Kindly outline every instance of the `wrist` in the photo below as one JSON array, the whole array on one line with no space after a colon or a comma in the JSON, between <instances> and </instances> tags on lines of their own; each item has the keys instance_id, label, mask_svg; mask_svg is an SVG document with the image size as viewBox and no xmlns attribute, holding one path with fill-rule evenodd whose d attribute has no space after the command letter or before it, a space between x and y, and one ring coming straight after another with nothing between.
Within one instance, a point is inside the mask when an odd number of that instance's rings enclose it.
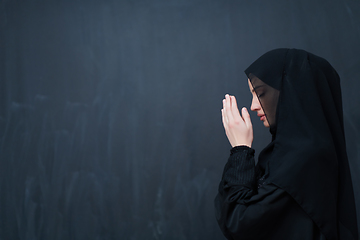
<instances>
[{"instance_id":1,"label":"wrist","mask_svg":"<svg viewBox=\"0 0 360 240\"><path fill-rule=\"evenodd\" d=\"M238 143L236 144L232 144L233 149L235 147L242 146L246 146L250 148L252 147L252 144L250 143Z\"/></svg>"}]
</instances>

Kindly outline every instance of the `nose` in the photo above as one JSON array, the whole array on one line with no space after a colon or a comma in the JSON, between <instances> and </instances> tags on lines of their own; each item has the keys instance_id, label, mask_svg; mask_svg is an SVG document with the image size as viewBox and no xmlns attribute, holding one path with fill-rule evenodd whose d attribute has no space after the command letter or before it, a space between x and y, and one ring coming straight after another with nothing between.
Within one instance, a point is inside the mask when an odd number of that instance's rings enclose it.
<instances>
[{"instance_id":1,"label":"nose","mask_svg":"<svg viewBox=\"0 0 360 240\"><path fill-rule=\"evenodd\" d=\"M252 100L251 107L250 106L251 111L257 111L261 110L261 106L260 104L257 96L253 96Z\"/></svg>"}]
</instances>

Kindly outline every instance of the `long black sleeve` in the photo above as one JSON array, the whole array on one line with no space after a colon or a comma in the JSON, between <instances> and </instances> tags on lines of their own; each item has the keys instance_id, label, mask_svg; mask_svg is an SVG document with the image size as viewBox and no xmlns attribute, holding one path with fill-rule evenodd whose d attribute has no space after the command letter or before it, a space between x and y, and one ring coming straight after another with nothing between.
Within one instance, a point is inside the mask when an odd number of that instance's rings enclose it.
<instances>
[{"instance_id":1,"label":"long black sleeve","mask_svg":"<svg viewBox=\"0 0 360 240\"><path fill-rule=\"evenodd\" d=\"M231 153L228 161L225 166L221 182L219 188L219 193L223 194L234 189L234 186L237 186L236 194L241 194L241 196L231 196L234 198L241 200L246 199L256 193L256 180L255 171L254 150L246 146L238 146L231 149Z\"/></svg>"},{"instance_id":2,"label":"long black sleeve","mask_svg":"<svg viewBox=\"0 0 360 240\"><path fill-rule=\"evenodd\" d=\"M215 199L215 208L217 221L225 237L230 240L241 239L293 239L304 239L315 240L324 239L318 228L295 201L283 190L272 184L264 184L258 187L255 171L254 150L245 146L240 146L232 149L231 154L225 166L222 179L219 185L219 192Z\"/></svg>"}]
</instances>

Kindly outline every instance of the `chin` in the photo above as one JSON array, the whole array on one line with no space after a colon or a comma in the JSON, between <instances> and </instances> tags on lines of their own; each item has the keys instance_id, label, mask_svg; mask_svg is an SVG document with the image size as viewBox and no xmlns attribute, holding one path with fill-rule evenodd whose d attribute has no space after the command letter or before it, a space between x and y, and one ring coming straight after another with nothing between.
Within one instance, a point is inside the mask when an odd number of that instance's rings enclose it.
<instances>
[{"instance_id":1,"label":"chin","mask_svg":"<svg viewBox=\"0 0 360 240\"><path fill-rule=\"evenodd\" d=\"M263 123L265 127L269 128L270 126L267 121L264 121Z\"/></svg>"}]
</instances>

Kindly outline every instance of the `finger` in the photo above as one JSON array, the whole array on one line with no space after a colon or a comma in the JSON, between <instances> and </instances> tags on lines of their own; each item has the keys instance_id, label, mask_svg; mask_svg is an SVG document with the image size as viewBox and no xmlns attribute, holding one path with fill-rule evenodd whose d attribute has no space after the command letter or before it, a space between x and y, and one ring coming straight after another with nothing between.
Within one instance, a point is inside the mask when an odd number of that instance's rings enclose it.
<instances>
[{"instance_id":1,"label":"finger","mask_svg":"<svg viewBox=\"0 0 360 240\"><path fill-rule=\"evenodd\" d=\"M224 109L221 109L222 116L222 120L224 128L226 129L226 123L225 120L226 122L225 118Z\"/></svg>"},{"instance_id":2,"label":"finger","mask_svg":"<svg viewBox=\"0 0 360 240\"><path fill-rule=\"evenodd\" d=\"M226 111L227 113L226 108L226 99L223 99L223 107L222 112L223 118L223 122L226 123L228 122L228 120L226 116Z\"/></svg>"},{"instance_id":3,"label":"finger","mask_svg":"<svg viewBox=\"0 0 360 240\"><path fill-rule=\"evenodd\" d=\"M243 107L242 110L242 117L244 120L247 127L252 127L252 123L251 121L250 114L248 112L246 107Z\"/></svg>"},{"instance_id":4,"label":"finger","mask_svg":"<svg viewBox=\"0 0 360 240\"><path fill-rule=\"evenodd\" d=\"M227 93L225 96L225 111L225 113L227 118L229 122L232 122L234 120L233 117L231 109L231 104L230 97Z\"/></svg>"},{"instance_id":5,"label":"finger","mask_svg":"<svg viewBox=\"0 0 360 240\"><path fill-rule=\"evenodd\" d=\"M230 99L231 97L231 108L232 114L235 120L240 120L241 118L237 104L235 96L231 96Z\"/></svg>"}]
</instances>

